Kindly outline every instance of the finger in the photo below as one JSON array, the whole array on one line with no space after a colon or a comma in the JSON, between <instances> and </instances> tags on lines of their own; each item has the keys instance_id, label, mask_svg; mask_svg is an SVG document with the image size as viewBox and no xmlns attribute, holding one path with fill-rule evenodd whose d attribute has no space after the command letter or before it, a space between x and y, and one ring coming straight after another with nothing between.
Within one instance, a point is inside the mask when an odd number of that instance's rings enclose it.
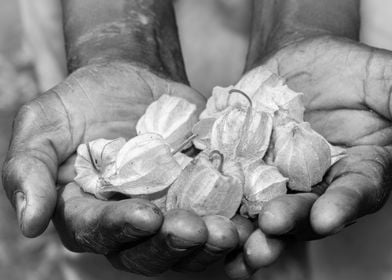
<instances>
[{"instance_id":1,"label":"finger","mask_svg":"<svg viewBox=\"0 0 392 280\"><path fill-rule=\"evenodd\" d=\"M57 179L57 184L61 186L64 186L69 183L73 181L76 176L76 172L74 167L76 158L75 154L71 156L59 167Z\"/></svg>"},{"instance_id":2,"label":"finger","mask_svg":"<svg viewBox=\"0 0 392 280\"><path fill-rule=\"evenodd\" d=\"M175 267L175 270L182 271L204 271L209 265L218 261L229 252L238 246L239 242L239 234L236 227L232 221L226 217L215 215L203 217L203 219L206 225L208 232L208 238L206 244L201 248L180 261Z\"/></svg>"},{"instance_id":3,"label":"finger","mask_svg":"<svg viewBox=\"0 0 392 280\"><path fill-rule=\"evenodd\" d=\"M232 279L247 279L252 276L252 275L255 271L247 265L245 261L244 254L240 251L236 251L231 253L227 256L227 257L225 261L225 272L228 277Z\"/></svg>"},{"instance_id":4,"label":"finger","mask_svg":"<svg viewBox=\"0 0 392 280\"><path fill-rule=\"evenodd\" d=\"M283 239L279 239L265 235L260 229L253 232L246 242L244 246L244 258L247 265L251 268L255 270L260 268L271 264L276 261L283 251L285 246L285 242Z\"/></svg>"},{"instance_id":5,"label":"finger","mask_svg":"<svg viewBox=\"0 0 392 280\"><path fill-rule=\"evenodd\" d=\"M339 231L361 216L372 213L380 208L386 200L389 193L391 179L389 175L391 168L391 158L390 149L372 146L364 146L350 149L347 157L343 159L333 166L325 178L326 183L330 185L325 193L316 201L311 210L310 222L315 232L321 235L327 235L335 233Z\"/></svg>"},{"instance_id":6,"label":"finger","mask_svg":"<svg viewBox=\"0 0 392 280\"><path fill-rule=\"evenodd\" d=\"M208 237L208 232L205 224L201 218L194 213L179 209L175 209L166 213L163 224L158 234L144 242L139 244L132 248L113 254L108 255L108 259L116 268L139 274L150 276L160 274L164 272L180 261L180 259L192 253L206 242Z\"/></svg>"},{"instance_id":7,"label":"finger","mask_svg":"<svg viewBox=\"0 0 392 280\"><path fill-rule=\"evenodd\" d=\"M3 184L6 190L8 197L16 210L18 222L22 233L27 237L35 237L42 233L46 228L54 210L56 199L56 192L54 186L54 181L50 171L46 165L40 160L23 156L14 156L5 162L3 173Z\"/></svg>"},{"instance_id":8,"label":"finger","mask_svg":"<svg viewBox=\"0 0 392 280\"><path fill-rule=\"evenodd\" d=\"M163 216L157 207L148 201L140 199L129 199L118 201L104 201L98 200L92 196L83 192L78 185L74 183L70 183L60 191L58 203L54 219L54 223L59 234L64 244L68 249L78 252L93 252L103 254L118 250L126 244L133 243L152 235L158 231L163 221Z\"/></svg>"},{"instance_id":9,"label":"finger","mask_svg":"<svg viewBox=\"0 0 392 280\"><path fill-rule=\"evenodd\" d=\"M312 237L309 219L311 208L319 196L314 193L301 193L299 194L291 194L278 197L266 203L262 211L259 215L258 222L259 227L265 234L277 236L287 234L299 234L303 238L308 238Z\"/></svg>"},{"instance_id":10,"label":"finger","mask_svg":"<svg viewBox=\"0 0 392 280\"><path fill-rule=\"evenodd\" d=\"M24 235L28 237L33 237L42 233L48 225L54 210L56 201L55 179L59 162L62 162L70 153L72 148L63 143L68 143L70 138L69 127L63 120L67 120L66 114L59 100L44 94L39 98L21 108L14 121L13 135L8 154L3 167L3 184L7 194L13 205L16 209L19 224Z\"/></svg>"},{"instance_id":11,"label":"finger","mask_svg":"<svg viewBox=\"0 0 392 280\"><path fill-rule=\"evenodd\" d=\"M239 247L242 248L246 241L255 229L255 227L252 222L248 219L242 216L238 215L236 215L231 219L235 226L236 226L238 234L239 234Z\"/></svg>"}]
</instances>

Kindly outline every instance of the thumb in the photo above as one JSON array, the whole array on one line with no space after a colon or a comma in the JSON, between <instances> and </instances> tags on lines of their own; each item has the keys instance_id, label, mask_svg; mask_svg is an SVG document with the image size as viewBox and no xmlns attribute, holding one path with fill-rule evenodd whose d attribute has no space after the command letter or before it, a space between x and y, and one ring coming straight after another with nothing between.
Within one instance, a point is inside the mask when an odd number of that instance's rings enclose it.
<instances>
[{"instance_id":1,"label":"thumb","mask_svg":"<svg viewBox=\"0 0 392 280\"><path fill-rule=\"evenodd\" d=\"M3 175L3 185L6 190L8 197L16 210L18 222L22 232L27 237L35 237L41 234L46 228L51 218L56 202L56 191L54 187L54 179L45 163L38 159L27 156L13 156L4 164Z\"/></svg>"},{"instance_id":2,"label":"thumb","mask_svg":"<svg viewBox=\"0 0 392 280\"><path fill-rule=\"evenodd\" d=\"M63 123L63 119L67 120L65 111L59 98L54 95L46 94L22 107L15 118L13 132L10 147L3 168L3 184L8 197L16 210L18 220L22 233L27 237L35 237L41 234L46 228L54 211L57 195L55 185L58 165L70 152L68 141L70 133L67 123Z\"/></svg>"}]
</instances>

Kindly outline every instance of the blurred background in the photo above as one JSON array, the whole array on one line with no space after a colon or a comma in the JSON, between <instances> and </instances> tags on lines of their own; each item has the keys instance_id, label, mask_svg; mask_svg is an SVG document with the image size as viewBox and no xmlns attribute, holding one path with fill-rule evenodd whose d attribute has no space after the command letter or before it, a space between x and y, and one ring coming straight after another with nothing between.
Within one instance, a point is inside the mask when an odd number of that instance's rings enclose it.
<instances>
[{"instance_id":1,"label":"blurred background","mask_svg":"<svg viewBox=\"0 0 392 280\"><path fill-rule=\"evenodd\" d=\"M61 11L57 0L0 0L0 164L4 159L10 136L13 116L19 106L61 81L66 74L61 23ZM234 83L241 75L247 50L252 0L175 0L180 34L188 75L193 87L206 94L216 85L226 86ZM36 280L123 279L146 279L114 271L106 262L103 257L85 254L81 255L69 252L63 248L51 226L42 237L35 239L26 239L20 235L14 212L0 187L0 280ZM392 279L392 221L389 214L392 209L391 199L382 210L376 214L365 218L336 236L311 243L309 248L310 262L313 279L322 280L332 279L343 280L352 279L361 280L370 279L383 280ZM375 46L392 50L392 0L362 0L362 22L361 37L363 42ZM280 279L263 275L266 270L256 275L253 279ZM164 279L184 279L183 275L166 274ZM211 269L208 273L218 275L219 266ZM197 274L186 278L191 279L201 279L201 275ZM218 276L215 279L226 279Z\"/></svg>"}]
</instances>

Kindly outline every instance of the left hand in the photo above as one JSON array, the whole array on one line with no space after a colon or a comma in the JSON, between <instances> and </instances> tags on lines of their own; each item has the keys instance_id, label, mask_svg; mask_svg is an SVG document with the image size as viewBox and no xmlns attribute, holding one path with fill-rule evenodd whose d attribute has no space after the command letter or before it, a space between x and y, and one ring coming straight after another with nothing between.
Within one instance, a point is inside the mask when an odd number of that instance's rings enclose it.
<instances>
[{"instance_id":1,"label":"left hand","mask_svg":"<svg viewBox=\"0 0 392 280\"><path fill-rule=\"evenodd\" d=\"M391 101L392 91L392 53L384 50L375 49L350 40L334 37L324 36L304 40L290 44L275 52L264 61L263 65L284 78L292 89L303 92L306 110L305 119L312 127L326 138L330 143L347 147L347 156L336 163L327 173L321 186L316 187L312 193L290 194L281 196L267 203L259 217L260 230L253 233L245 245L243 254L227 264L228 275L239 278L275 261L284 248L285 240L292 238L304 240L318 239L338 232L353 223L362 216L373 213L382 207L388 196L390 189L392 158L392 105Z\"/></svg>"}]
</instances>

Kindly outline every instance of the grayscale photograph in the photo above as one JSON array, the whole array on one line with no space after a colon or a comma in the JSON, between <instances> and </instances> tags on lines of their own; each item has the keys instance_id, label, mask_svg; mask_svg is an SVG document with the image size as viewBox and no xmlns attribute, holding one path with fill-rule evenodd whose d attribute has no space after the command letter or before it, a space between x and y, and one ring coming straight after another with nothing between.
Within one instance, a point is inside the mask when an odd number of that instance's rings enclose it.
<instances>
[{"instance_id":1,"label":"grayscale photograph","mask_svg":"<svg viewBox=\"0 0 392 280\"><path fill-rule=\"evenodd\" d=\"M0 0L0 280L371 280L392 280L392 203L389 197L392 185L392 0Z\"/></svg>"}]
</instances>

